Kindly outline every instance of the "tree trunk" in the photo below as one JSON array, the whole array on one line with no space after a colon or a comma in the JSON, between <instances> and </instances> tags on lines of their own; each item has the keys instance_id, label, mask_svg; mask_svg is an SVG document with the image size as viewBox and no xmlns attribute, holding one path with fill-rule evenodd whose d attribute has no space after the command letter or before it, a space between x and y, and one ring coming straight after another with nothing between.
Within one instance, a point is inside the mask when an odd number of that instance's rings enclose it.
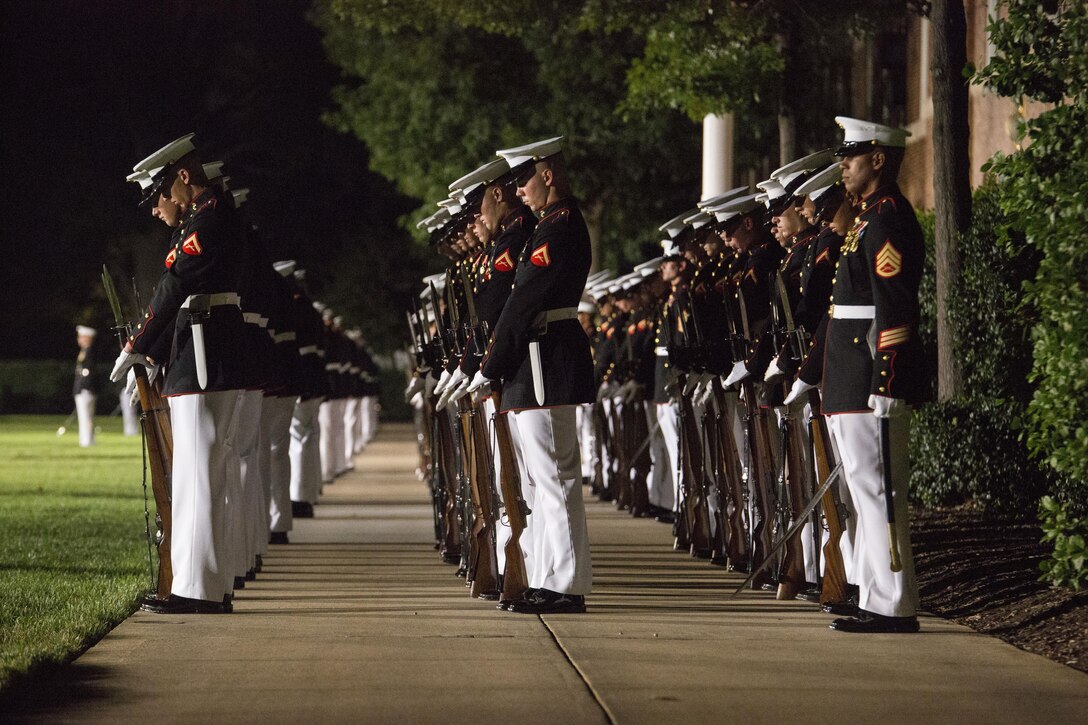
<instances>
[{"instance_id":1,"label":"tree trunk","mask_svg":"<svg viewBox=\"0 0 1088 725\"><path fill-rule=\"evenodd\" d=\"M971 209L968 103L968 84L965 78L967 30L963 0L933 0L930 15L934 54L932 66L933 150L935 210L936 302L938 348L938 399L944 401L954 398L961 389L961 371L955 348L955 332L948 318L949 291L958 283L961 267L958 238L970 225Z\"/></svg>"},{"instance_id":2,"label":"tree trunk","mask_svg":"<svg viewBox=\"0 0 1088 725\"><path fill-rule=\"evenodd\" d=\"M796 114L794 104L795 95L792 86L795 76L794 72L793 49L789 32L783 32L775 35L775 42L778 53L786 60L786 65L779 91L777 120L779 132L779 165L785 165L796 159Z\"/></svg>"}]
</instances>

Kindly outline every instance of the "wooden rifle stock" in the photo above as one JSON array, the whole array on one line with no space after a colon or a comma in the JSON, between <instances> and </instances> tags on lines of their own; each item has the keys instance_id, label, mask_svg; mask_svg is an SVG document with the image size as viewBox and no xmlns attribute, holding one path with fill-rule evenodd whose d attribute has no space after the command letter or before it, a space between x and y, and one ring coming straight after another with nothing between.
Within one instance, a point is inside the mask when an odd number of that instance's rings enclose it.
<instances>
[{"instance_id":1,"label":"wooden rifle stock","mask_svg":"<svg viewBox=\"0 0 1088 725\"><path fill-rule=\"evenodd\" d=\"M774 473L773 459L771 457L771 441L768 429L767 411L759 406L753 383L743 383L745 401L748 411L748 423L750 427L750 469L750 480L755 498L755 506L759 512L759 521L754 524L752 533L753 543L753 563L764 561L773 546L773 530L774 504L771 483ZM762 589L763 585L770 582L770 577L765 568L752 581L752 589Z\"/></svg>"},{"instance_id":2,"label":"wooden rifle stock","mask_svg":"<svg viewBox=\"0 0 1088 725\"><path fill-rule=\"evenodd\" d=\"M436 411L434 414L437 424L438 443L435 458L439 467L440 484L444 489L444 509L442 513L443 524L441 552L444 560L451 561L462 556L462 544L460 534L460 524L457 500L456 480L453 447L454 443L450 418L444 412Z\"/></svg>"},{"instance_id":3,"label":"wooden rifle stock","mask_svg":"<svg viewBox=\"0 0 1088 725\"><path fill-rule=\"evenodd\" d=\"M614 433L614 443L613 448L616 470L612 478L611 491L614 497L614 504L618 510L628 510L630 503L630 463L627 458L630 451L628 438L629 426L625 426L625 416L626 410L620 412L620 406L613 399L610 416Z\"/></svg>"},{"instance_id":4,"label":"wooden rifle stock","mask_svg":"<svg viewBox=\"0 0 1088 725\"><path fill-rule=\"evenodd\" d=\"M151 475L152 489L155 502L157 527L159 534L156 546L159 562L156 590L157 597L165 599L170 596L172 583L171 543L172 523L170 478L172 470L172 431L169 425L169 413L159 391L159 387L149 383L145 367L133 366L141 409L141 424L143 428ZM163 418L167 423L163 427Z\"/></svg>"},{"instance_id":5,"label":"wooden rifle stock","mask_svg":"<svg viewBox=\"0 0 1088 725\"><path fill-rule=\"evenodd\" d=\"M469 481L473 520L470 531L470 554L467 579L471 584L470 595L477 598L493 598L499 596L498 571L494 540L495 522L490 473L491 469L486 430L480 410L469 401L469 395L458 400L464 446L464 457L466 472Z\"/></svg>"},{"instance_id":6,"label":"wooden rifle stock","mask_svg":"<svg viewBox=\"0 0 1088 725\"><path fill-rule=\"evenodd\" d=\"M705 498L703 483L704 467L701 441L691 402L687 397L681 397L681 448L684 503L681 514L687 516L690 539L690 554L698 558L711 558L713 547L708 504Z\"/></svg>"},{"instance_id":7,"label":"wooden rifle stock","mask_svg":"<svg viewBox=\"0 0 1088 725\"><path fill-rule=\"evenodd\" d=\"M828 539L822 548L824 568L820 597L821 604L845 602L848 598L848 585L844 563L839 543L844 531L843 521L840 515L839 501L836 484L832 484L821 498L821 505L828 532ZM818 481L825 481L831 472L833 456L826 420L820 411L819 396L814 391L810 398L812 410L810 425Z\"/></svg>"},{"instance_id":8,"label":"wooden rifle stock","mask_svg":"<svg viewBox=\"0 0 1088 725\"><path fill-rule=\"evenodd\" d=\"M651 434L647 418L646 403L640 399L626 405L630 410L629 420L631 431L628 437L630 447L635 449L629 452L628 457L631 472L629 484L630 490L630 511L633 516L643 516L649 509L648 479L652 466L649 450L650 443L649 438Z\"/></svg>"},{"instance_id":9,"label":"wooden rifle stock","mask_svg":"<svg viewBox=\"0 0 1088 725\"><path fill-rule=\"evenodd\" d=\"M804 505L810 497L811 486L806 493L805 478L804 448L805 442L800 427L800 422L786 410L785 421L785 456L786 478L788 489L791 523L797 521L803 514ZM802 536L804 529L799 527L786 543L779 573L779 582L776 598L780 600L794 599L806 582Z\"/></svg>"},{"instance_id":10,"label":"wooden rifle stock","mask_svg":"<svg viewBox=\"0 0 1088 725\"><path fill-rule=\"evenodd\" d=\"M719 401L719 416L716 434L721 455L721 470L723 480L718 483L724 489L722 501L728 503L729 511L722 511L727 533L726 553L730 569L736 570L747 567L747 541L744 520L742 482L743 477L741 461L732 429L733 420L731 407L726 404L722 391L716 385L715 394Z\"/></svg>"},{"instance_id":11,"label":"wooden rifle stock","mask_svg":"<svg viewBox=\"0 0 1088 725\"><path fill-rule=\"evenodd\" d=\"M501 475L499 481L511 534L504 547L505 559L505 566L502 578L501 602L515 601L523 598L529 585L524 555L520 545L520 539L527 525L527 516L529 512L521 493L520 477L518 471L507 415L496 412L494 419L494 425L501 470ZM499 393L492 393L497 412L499 404Z\"/></svg>"}]
</instances>

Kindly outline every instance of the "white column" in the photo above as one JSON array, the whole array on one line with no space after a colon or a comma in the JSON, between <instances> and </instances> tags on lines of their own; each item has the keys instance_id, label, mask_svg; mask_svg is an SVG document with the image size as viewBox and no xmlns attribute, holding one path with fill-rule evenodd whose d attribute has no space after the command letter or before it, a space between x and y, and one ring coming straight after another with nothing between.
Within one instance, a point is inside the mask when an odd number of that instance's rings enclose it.
<instances>
[{"instance_id":1,"label":"white column","mask_svg":"<svg viewBox=\"0 0 1088 725\"><path fill-rule=\"evenodd\" d=\"M703 121L703 148L702 199L706 199L722 193L733 187L734 173L734 121L733 114L718 115L708 114Z\"/></svg>"}]
</instances>

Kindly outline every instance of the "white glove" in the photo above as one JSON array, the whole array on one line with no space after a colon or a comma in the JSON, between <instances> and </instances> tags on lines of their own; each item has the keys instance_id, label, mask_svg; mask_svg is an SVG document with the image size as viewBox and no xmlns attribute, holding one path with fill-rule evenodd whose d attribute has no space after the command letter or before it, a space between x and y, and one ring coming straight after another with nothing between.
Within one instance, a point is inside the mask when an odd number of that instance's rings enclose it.
<instances>
[{"instance_id":1,"label":"white glove","mask_svg":"<svg viewBox=\"0 0 1088 725\"><path fill-rule=\"evenodd\" d=\"M449 403L455 403L469 393L469 388L471 384L471 380L464 376L465 378L455 389L451 388L453 391L449 397Z\"/></svg>"},{"instance_id":2,"label":"white glove","mask_svg":"<svg viewBox=\"0 0 1088 725\"><path fill-rule=\"evenodd\" d=\"M745 364L744 361L737 361L732 370L726 379L725 384L728 387L733 385L749 377L750 373Z\"/></svg>"},{"instance_id":3,"label":"white glove","mask_svg":"<svg viewBox=\"0 0 1088 725\"><path fill-rule=\"evenodd\" d=\"M778 365L779 358L776 356L770 363L766 371L764 378L764 382L770 382L777 378L786 376L786 374Z\"/></svg>"},{"instance_id":4,"label":"white glove","mask_svg":"<svg viewBox=\"0 0 1088 725\"><path fill-rule=\"evenodd\" d=\"M790 405L798 400L810 390L817 386L808 383L798 378L793 384L789 393L784 400L784 405Z\"/></svg>"},{"instance_id":5,"label":"white glove","mask_svg":"<svg viewBox=\"0 0 1088 725\"><path fill-rule=\"evenodd\" d=\"M705 386L712 377L709 373L703 372L703 373L687 375L683 392L683 396L693 396L697 388Z\"/></svg>"},{"instance_id":6,"label":"white glove","mask_svg":"<svg viewBox=\"0 0 1088 725\"><path fill-rule=\"evenodd\" d=\"M425 381L418 375L412 377L412 379L406 388L404 394L405 401L410 401L415 395L423 390L425 386Z\"/></svg>"},{"instance_id":7,"label":"white glove","mask_svg":"<svg viewBox=\"0 0 1088 725\"><path fill-rule=\"evenodd\" d=\"M413 408L421 408L423 404L423 391L418 392L408 401Z\"/></svg>"},{"instance_id":8,"label":"white glove","mask_svg":"<svg viewBox=\"0 0 1088 725\"><path fill-rule=\"evenodd\" d=\"M485 377L481 371L478 370L470 382L468 390L469 392L477 394L482 397L490 392L491 380Z\"/></svg>"},{"instance_id":9,"label":"white glove","mask_svg":"<svg viewBox=\"0 0 1088 725\"><path fill-rule=\"evenodd\" d=\"M128 352L122 349L115 363L115 365L110 375L111 382L120 382L130 368L135 364L141 364L151 368L151 365L145 356L132 352Z\"/></svg>"},{"instance_id":10,"label":"white glove","mask_svg":"<svg viewBox=\"0 0 1088 725\"><path fill-rule=\"evenodd\" d=\"M713 379L710 379L703 384L693 400L698 405L705 406L710 402L713 397L714 393Z\"/></svg>"},{"instance_id":11,"label":"white glove","mask_svg":"<svg viewBox=\"0 0 1088 725\"><path fill-rule=\"evenodd\" d=\"M878 418L895 418L904 416L909 414L909 408L904 400L885 396L875 395L869 395L868 402L869 407L873 409L873 415Z\"/></svg>"},{"instance_id":12,"label":"white glove","mask_svg":"<svg viewBox=\"0 0 1088 725\"><path fill-rule=\"evenodd\" d=\"M461 383L469 380L468 376L457 366L452 374L446 386L446 391L451 391L460 385Z\"/></svg>"},{"instance_id":13,"label":"white glove","mask_svg":"<svg viewBox=\"0 0 1088 725\"><path fill-rule=\"evenodd\" d=\"M452 375L448 370L444 370L441 374L438 382L434 390L434 394L437 396L441 396L445 391L447 385Z\"/></svg>"}]
</instances>

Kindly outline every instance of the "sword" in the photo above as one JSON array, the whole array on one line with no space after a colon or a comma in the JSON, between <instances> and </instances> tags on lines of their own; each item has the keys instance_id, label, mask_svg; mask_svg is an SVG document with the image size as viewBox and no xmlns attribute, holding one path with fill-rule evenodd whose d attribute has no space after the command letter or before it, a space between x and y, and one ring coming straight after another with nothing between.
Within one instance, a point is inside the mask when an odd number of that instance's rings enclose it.
<instances>
[{"instance_id":1,"label":"sword","mask_svg":"<svg viewBox=\"0 0 1088 725\"><path fill-rule=\"evenodd\" d=\"M808 522L809 516L834 481L841 475L843 465L840 461L805 506L786 533L773 545L763 561L751 571L748 577L733 593L729 598L734 598L747 588L757 575L761 571L768 565L773 562L778 552L793 535Z\"/></svg>"},{"instance_id":2,"label":"sword","mask_svg":"<svg viewBox=\"0 0 1088 725\"><path fill-rule=\"evenodd\" d=\"M182 306L188 309L193 342L194 357L199 387L203 390L207 387L207 375L206 352L203 327L204 321L210 315L209 298L204 295L191 295Z\"/></svg>"},{"instance_id":3,"label":"sword","mask_svg":"<svg viewBox=\"0 0 1088 725\"><path fill-rule=\"evenodd\" d=\"M894 501L894 491L892 487L892 478L890 454L891 450L889 430L889 420L883 417L879 420L880 428L880 438L882 470L886 507L890 554L890 571L899 572L902 568L895 518Z\"/></svg>"},{"instance_id":4,"label":"sword","mask_svg":"<svg viewBox=\"0 0 1088 725\"><path fill-rule=\"evenodd\" d=\"M538 404L544 406L545 395L542 366L540 354L540 345L538 340L531 340L529 343L529 353L535 398Z\"/></svg>"}]
</instances>

